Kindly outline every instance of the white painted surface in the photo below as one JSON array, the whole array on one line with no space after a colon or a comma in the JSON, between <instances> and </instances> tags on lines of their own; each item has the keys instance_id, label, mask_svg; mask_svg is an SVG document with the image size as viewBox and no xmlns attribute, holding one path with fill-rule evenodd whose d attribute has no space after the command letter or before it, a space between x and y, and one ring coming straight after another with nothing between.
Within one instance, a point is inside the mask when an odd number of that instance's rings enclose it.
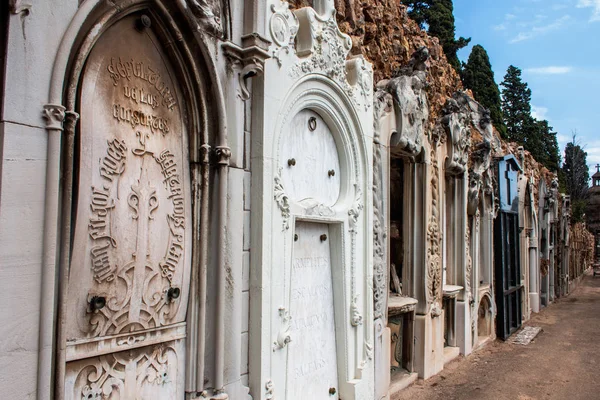
<instances>
[{"instance_id":1,"label":"white painted surface","mask_svg":"<svg viewBox=\"0 0 600 400\"><path fill-rule=\"evenodd\" d=\"M312 199L327 206L335 205L340 193L340 164L336 144L330 129L318 114L310 110L301 110L292 120L288 128L282 132L282 147L280 159L280 166L282 170L282 178L290 198L298 202L307 199ZM309 129L309 121L314 117L314 130ZM288 160L295 160L295 165L289 165ZM330 171L334 171L334 175L330 177Z\"/></svg>"},{"instance_id":2,"label":"white painted surface","mask_svg":"<svg viewBox=\"0 0 600 400\"><path fill-rule=\"evenodd\" d=\"M290 292L291 335L292 340L288 345L287 380L288 384L287 399L308 399L321 400L338 399L337 395L329 394L330 388L334 388L337 394L338 388L336 342L330 247L330 240L321 240L320 236L324 234L329 237L328 225L303 222L298 222L295 231L299 238L294 244L294 253L292 262Z\"/></svg>"}]
</instances>

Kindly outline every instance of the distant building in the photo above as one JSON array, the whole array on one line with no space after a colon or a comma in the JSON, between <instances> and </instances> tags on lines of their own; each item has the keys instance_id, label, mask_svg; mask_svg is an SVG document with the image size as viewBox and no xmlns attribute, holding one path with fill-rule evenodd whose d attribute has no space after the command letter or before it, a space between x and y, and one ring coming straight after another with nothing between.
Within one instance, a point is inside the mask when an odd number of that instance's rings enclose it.
<instances>
[{"instance_id":1,"label":"distant building","mask_svg":"<svg viewBox=\"0 0 600 400\"><path fill-rule=\"evenodd\" d=\"M600 255L600 164L596 165L597 170L592 177L592 186L589 190L589 198L586 210L586 220L589 231L593 233L595 237L595 258L597 259Z\"/></svg>"}]
</instances>

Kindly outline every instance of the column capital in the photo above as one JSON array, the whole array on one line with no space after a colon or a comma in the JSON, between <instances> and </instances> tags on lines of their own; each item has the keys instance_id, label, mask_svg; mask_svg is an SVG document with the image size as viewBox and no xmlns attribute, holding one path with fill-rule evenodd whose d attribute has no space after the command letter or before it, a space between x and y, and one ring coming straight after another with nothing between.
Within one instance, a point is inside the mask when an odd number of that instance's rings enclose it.
<instances>
[{"instance_id":1,"label":"column capital","mask_svg":"<svg viewBox=\"0 0 600 400\"><path fill-rule=\"evenodd\" d=\"M47 104L43 106L42 116L46 122L46 129L51 130L56 130L63 131L63 122L65 118L66 110L65 106L59 105L51 104Z\"/></svg>"}]
</instances>

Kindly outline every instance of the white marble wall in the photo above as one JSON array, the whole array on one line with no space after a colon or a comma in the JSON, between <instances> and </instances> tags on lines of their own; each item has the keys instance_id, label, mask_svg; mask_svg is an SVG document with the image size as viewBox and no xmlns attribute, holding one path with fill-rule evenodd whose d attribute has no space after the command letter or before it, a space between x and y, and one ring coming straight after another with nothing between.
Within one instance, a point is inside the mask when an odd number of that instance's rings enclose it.
<instances>
[{"instance_id":1,"label":"white marble wall","mask_svg":"<svg viewBox=\"0 0 600 400\"><path fill-rule=\"evenodd\" d=\"M28 399L36 397L41 291L43 226L44 222L47 134L41 112L43 104L47 103L50 78L54 59L61 37L77 7L77 0L61 0L53 1L35 0L27 2L32 5L28 13L15 14L12 9L9 18L4 101L0 128L1 170L0 187L0 290L3 294L3 300L0 306L0 392L4 398L17 399Z\"/></svg>"}]
</instances>

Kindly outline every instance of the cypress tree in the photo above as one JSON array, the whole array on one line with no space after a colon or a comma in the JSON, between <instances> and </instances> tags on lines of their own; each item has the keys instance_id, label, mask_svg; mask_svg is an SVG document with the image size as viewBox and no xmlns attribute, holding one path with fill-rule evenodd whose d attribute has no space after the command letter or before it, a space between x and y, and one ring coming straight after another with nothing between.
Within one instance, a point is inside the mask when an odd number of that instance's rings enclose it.
<instances>
[{"instance_id":1,"label":"cypress tree","mask_svg":"<svg viewBox=\"0 0 600 400\"><path fill-rule=\"evenodd\" d=\"M520 69L511 65L508 69L503 81L500 85L503 87L502 94L502 108L506 130L506 138L522 145L527 148L526 144L528 136L527 131L531 129L533 125L533 120L531 116L531 107L530 103L531 97L531 91L526 83L522 81Z\"/></svg>"},{"instance_id":2,"label":"cypress tree","mask_svg":"<svg viewBox=\"0 0 600 400\"><path fill-rule=\"evenodd\" d=\"M453 4L452 0L402 0L402 3L409 7L409 17L414 20L423 28L428 27L428 33L438 38L449 63L453 66L456 71L460 73L461 65L457 55L458 50L468 45L471 39L461 37L457 40L455 37L455 20L453 14Z\"/></svg>"},{"instance_id":3,"label":"cypress tree","mask_svg":"<svg viewBox=\"0 0 600 400\"><path fill-rule=\"evenodd\" d=\"M494 76L487 52L482 46L476 44L473 48L468 60L463 69L463 83L466 88L471 89L476 100L490 110L492 122L503 138L506 138L506 127L504 123L501 105L500 90L494 79Z\"/></svg>"},{"instance_id":4,"label":"cypress tree","mask_svg":"<svg viewBox=\"0 0 600 400\"><path fill-rule=\"evenodd\" d=\"M557 139L557 134L549 124L547 120L536 121L543 153L543 160L541 161L544 165L547 168L551 171L558 171L560 167L561 157Z\"/></svg>"},{"instance_id":5,"label":"cypress tree","mask_svg":"<svg viewBox=\"0 0 600 400\"><path fill-rule=\"evenodd\" d=\"M567 193L571 196L572 210L572 221L573 223L582 221L586 207L589 176L589 170L587 164L587 154L579 144L574 133L572 141L567 144L565 148L565 161L562 168L566 186Z\"/></svg>"}]
</instances>

